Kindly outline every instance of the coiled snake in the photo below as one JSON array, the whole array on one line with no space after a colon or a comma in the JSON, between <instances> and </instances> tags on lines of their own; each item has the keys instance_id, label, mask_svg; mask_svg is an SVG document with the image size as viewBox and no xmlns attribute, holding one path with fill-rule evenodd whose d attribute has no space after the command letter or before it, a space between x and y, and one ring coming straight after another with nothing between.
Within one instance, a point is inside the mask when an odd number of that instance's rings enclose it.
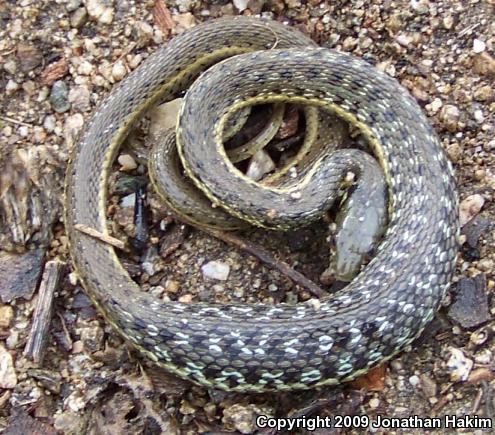
<instances>
[{"instance_id":1,"label":"coiled snake","mask_svg":"<svg viewBox=\"0 0 495 435\"><path fill-rule=\"evenodd\" d=\"M456 193L452 169L431 126L412 97L394 80L363 61L340 52L314 47L305 36L280 24L247 18L213 20L187 31L156 52L111 92L92 118L73 151L66 182L66 222L71 254L77 271L89 296L116 330L151 360L181 377L206 386L235 391L257 391L303 389L350 380L396 354L419 335L432 318L450 282L456 259L458 226ZM80 223L107 235L106 187L109 170L119 147L133 123L155 103L168 100L189 87L200 72L208 70L189 88L178 126L177 141L189 175L208 197L243 219L272 228L291 227L321 216L316 209L324 194L327 207L333 200L343 173L356 166L354 150L343 150L320 159L301 182L287 189L261 189L238 173L226 157L220 140L227 115L246 105L262 102L297 102L330 111L356 127L367 139L386 175L389 198L389 225L376 256L345 290L316 304L306 303L293 306L188 304L176 302L164 303L141 291L120 264L113 248L75 229ZM214 190L220 178L226 182L219 190Z\"/></svg>"}]
</instances>

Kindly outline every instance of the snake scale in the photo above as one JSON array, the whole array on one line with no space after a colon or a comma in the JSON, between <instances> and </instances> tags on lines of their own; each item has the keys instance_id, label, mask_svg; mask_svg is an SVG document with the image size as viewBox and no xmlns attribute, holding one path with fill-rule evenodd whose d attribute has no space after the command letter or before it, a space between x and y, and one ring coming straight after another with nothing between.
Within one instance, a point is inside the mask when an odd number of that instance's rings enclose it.
<instances>
[{"instance_id":1,"label":"snake scale","mask_svg":"<svg viewBox=\"0 0 495 435\"><path fill-rule=\"evenodd\" d=\"M74 265L87 293L110 324L128 341L157 364L183 378L208 387L245 392L304 389L350 380L398 353L414 340L432 319L451 280L456 260L458 228L457 198L453 172L436 135L414 99L395 80L361 60L344 53L317 47L300 33L277 23L242 17L216 20L192 28L159 49L112 91L88 123L72 153L66 180L66 226ZM106 209L108 175L117 152L131 126L154 104L169 100L189 87L178 125L177 142L188 173L209 198L239 216L260 225L278 228L318 218L311 195L319 190L334 196L342 174L355 165L353 149L322 158L304 180L284 193L281 189L258 189L235 170L221 146L222 130L229 113L251 104L289 101L330 111L356 127L368 141L386 176L389 199L389 224L376 256L344 290L321 300L289 306L250 305L162 302L141 291L122 267L112 247L76 229L78 223L108 235ZM213 191L218 182L211 173L227 181L227 187ZM318 180L316 187L302 186L312 178ZM273 214L271 205L282 208ZM240 178L242 188L233 187ZM301 211L308 201L309 212ZM255 197L265 202L253 204Z\"/></svg>"}]
</instances>

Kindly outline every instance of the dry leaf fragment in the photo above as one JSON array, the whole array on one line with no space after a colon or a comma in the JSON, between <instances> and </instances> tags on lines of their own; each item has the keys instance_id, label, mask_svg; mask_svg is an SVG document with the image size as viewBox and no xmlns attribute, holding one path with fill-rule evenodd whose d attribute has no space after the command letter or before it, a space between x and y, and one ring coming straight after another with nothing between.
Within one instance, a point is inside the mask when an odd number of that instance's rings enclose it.
<instances>
[{"instance_id":1,"label":"dry leaf fragment","mask_svg":"<svg viewBox=\"0 0 495 435\"><path fill-rule=\"evenodd\" d=\"M169 36L175 26L175 22L172 20L172 16L170 11L165 4L163 0L156 0L154 5L153 12L153 16L155 25L167 36Z\"/></svg>"},{"instance_id":2,"label":"dry leaf fragment","mask_svg":"<svg viewBox=\"0 0 495 435\"><path fill-rule=\"evenodd\" d=\"M68 73L69 69L67 60L65 58L61 58L60 60L47 66L41 74L41 80L42 84L50 86L56 81L62 78Z\"/></svg>"}]
</instances>

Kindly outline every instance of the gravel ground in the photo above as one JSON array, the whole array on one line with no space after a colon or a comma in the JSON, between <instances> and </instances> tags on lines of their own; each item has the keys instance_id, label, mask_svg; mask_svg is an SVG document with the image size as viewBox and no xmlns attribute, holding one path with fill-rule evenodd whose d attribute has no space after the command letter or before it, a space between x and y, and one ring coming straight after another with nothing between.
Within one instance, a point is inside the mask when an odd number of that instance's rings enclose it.
<instances>
[{"instance_id":1,"label":"gravel ground","mask_svg":"<svg viewBox=\"0 0 495 435\"><path fill-rule=\"evenodd\" d=\"M54 1L8 0L0 3L0 211L0 256L4 266L0 276L0 422L0 430L10 434L25 433L157 434L162 433L275 433L255 426L256 415L283 417L357 415L391 417L465 415L495 418L493 291L494 287L495 91L495 1L372 1L268 0L203 1L61 0ZM24 355L38 295L33 295L44 257L67 260L67 245L60 214L64 171L69 150L87 118L116 82L120 81L158 46L185 29L210 18L236 14L255 15L289 22L323 45L361 56L401 82L419 100L456 168L462 205L463 241L454 284L442 310L422 337L406 352L352 385L294 394L239 395L205 390L162 373L130 351L95 311L68 266L67 273L57 294L44 361L38 365ZM150 194L153 245L145 253L143 267L126 257L126 266L147 291L167 300L262 300L267 303L303 301L311 295L244 253L174 222ZM323 231L319 226L291 236L254 234L256 240L282 246L275 253L315 280L325 267L324 247L311 242ZM131 207L116 206L129 192L124 188L110 199L109 210L116 234L133 235ZM118 164L135 179L144 171L139 161L123 150ZM214 272L228 275L227 280L208 281L203 267L213 260ZM366 429L318 429L316 433L366 433ZM378 433L402 433L398 430L371 429ZM139 128L129 142L139 142ZM458 432L483 433L469 427ZM112 185L116 194L119 181L114 179ZM453 433L441 428L433 433Z\"/></svg>"}]
</instances>

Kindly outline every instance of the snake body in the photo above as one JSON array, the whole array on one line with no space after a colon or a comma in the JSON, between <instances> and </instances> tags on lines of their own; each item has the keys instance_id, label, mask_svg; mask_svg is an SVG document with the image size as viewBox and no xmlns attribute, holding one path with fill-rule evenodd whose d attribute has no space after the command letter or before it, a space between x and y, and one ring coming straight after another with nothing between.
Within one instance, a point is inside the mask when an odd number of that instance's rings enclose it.
<instances>
[{"instance_id":1,"label":"snake body","mask_svg":"<svg viewBox=\"0 0 495 435\"><path fill-rule=\"evenodd\" d=\"M89 296L113 327L148 358L177 375L205 386L237 391L257 391L304 389L350 380L393 356L414 340L431 320L451 280L456 258L458 225L456 192L452 169L435 134L415 101L396 81L361 60L339 52L315 47L306 37L282 25L249 18L215 20L190 29L150 56L142 65L112 91L93 116L72 153L66 180L66 226L74 265ZM252 103L292 102L314 106L333 113L355 126L367 139L383 169L388 186L389 204L389 225L374 260L342 291L330 298L294 306L191 304L159 301L139 289L120 264L113 248L75 229L78 223L107 234L106 187L109 171L119 147L133 123L155 103L169 99L185 89L207 68L187 93L177 132L177 140L187 171L207 196L239 217L267 227L284 228L319 216L309 195L320 190L333 197L343 172L358 165L359 153L349 150L319 158L304 180L293 186L266 188L256 191L254 184L239 174L227 159L221 143L223 125L230 114ZM206 171L210 168L228 182L242 180L243 195L235 187L215 190L218 180ZM317 179L317 187L304 187ZM309 203L309 212L303 211L303 203ZM242 55L219 62L233 55Z\"/></svg>"}]
</instances>

